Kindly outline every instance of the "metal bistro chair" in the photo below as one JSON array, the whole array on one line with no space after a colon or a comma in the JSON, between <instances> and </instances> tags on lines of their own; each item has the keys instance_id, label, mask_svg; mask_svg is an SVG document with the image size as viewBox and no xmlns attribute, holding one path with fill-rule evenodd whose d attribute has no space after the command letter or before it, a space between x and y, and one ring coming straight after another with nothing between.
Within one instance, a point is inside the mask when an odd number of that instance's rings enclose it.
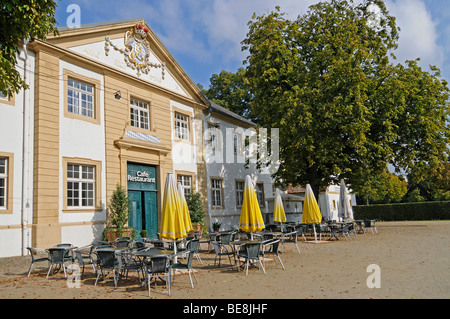
<instances>
[{"instance_id":1,"label":"metal bistro chair","mask_svg":"<svg viewBox=\"0 0 450 319\"><path fill-rule=\"evenodd\" d=\"M251 260L259 262L260 265L263 270L264 274L266 274L264 266L262 262L261 263L260 254L261 244L259 243L248 243L244 245L244 252L239 256L244 258L245 259L246 267L246 275L248 275L248 271L249 265Z\"/></svg>"},{"instance_id":2,"label":"metal bistro chair","mask_svg":"<svg viewBox=\"0 0 450 319\"><path fill-rule=\"evenodd\" d=\"M229 262L231 267L236 266L236 256L235 251L230 249L230 250L224 245L220 242L214 241L212 243L214 247L215 254L216 254L214 262L214 267L216 267L217 258L219 258L219 268L220 266L222 256L228 256ZM233 265L231 261L231 256L233 256L234 262L234 266Z\"/></svg>"},{"instance_id":3,"label":"metal bistro chair","mask_svg":"<svg viewBox=\"0 0 450 319\"><path fill-rule=\"evenodd\" d=\"M101 274L102 276L102 281L112 270L113 274L114 282L116 289L117 287L116 270L118 267L118 263L116 259L116 255L114 250L104 250L98 249L96 252L98 258L97 259L98 263L97 267L98 267L100 271L97 271L97 278L95 282L95 287L97 283L100 276ZM105 271L108 270L110 271L105 275L104 276L104 271Z\"/></svg>"},{"instance_id":4,"label":"metal bistro chair","mask_svg":"<svg viewBox=\"0 0 450 319\"><path fill-rule=\"evenodd\" d=\"M300 224L296 229L298 235L301 235L304 241L306 241L307 240L305 234L306 232L307 234L307 227L309 226L302 224Z\"/></svg>"},{"instance_id":5,"label":"metal bistro chair","mask_svg":"<svg viewBox=\"0 0 450 319\"><path fill-rule=\"evenodd\" d=\"M30 276L34 263L45 261L47 261L49 268L50 262L50 260L48 256L48 251L44 249L33 248L31 247L27 247L27 249L30 253L30 255L32 259L31 265L30 265L28 273L28 277ZM38 253L44 253L47 255L44 257L38 257L34 256Z\"/></svg>"},{"instance_id":6,"label":"metal bistro chair","mask_svg":"<svg viewBox=\"0 0 450 319\"><path fill-rule=\"evenodd\" d=\"M86 265L92 265L92 267L95 274L97 271L95 266L95 262L92 256L94 245L86 245L88 246L81 247L75 250L75 257L77 261L79 266L83 268L81 277L82 276L84 275L84 270Z\"/></svg>"},{"instance_id":7,"label":"metal bistro chair","mask_svg":"<svg viewBox=\"0 0 450 319\"><path fill-rule=\"evenodd\" d=\"M58 248L69 248L73 247L73 245L69 243L63 243L59 244L56 244L55 247ZM73 255L71 250L67 250L65 258L71 258L73 262L75 259L75 257Z\"/></svg>"},{"instance_id":8,"label":"metal bistro chair","mask_svg":"<svg viewBox=\"0 0 450 319\"><path fill-rule=\"evenodd\" d=\"M223 245L227 245L231 247L232 247L231 243L235 234L234 232L229 232L227 233L222 233L220 236L220 241Z\"/></svg>"},{"instance_id":9,"label":"metal bistro chair","mask_svg":"<svg viewBox=\"0 0 450 319\"><path fill-rule=\"evenodd\" d=\"M116 253L118 264L118 269L119 267L118 274L119 272L118 277L117 283L125 276L126 280L128 277L128 272L131 271L137 271L140 284L142 286L142 282L140 274L143 272L141 262L138 257L137 257L132 253L124 251L123 251ZM143 275L143 279L145 279L144 274L141 275Z\"/></svg>"},{"instance_id":10,"label":"metal bistro chair","mask_svg":"<svg viewBox=\"0 0 450 319\"><path fill-rule=\"evenodd\" d=\"M348 239L352 240L350 236L350 226L346 224L345 224L341 226L337 232L341 238L344 237L347 241Z\"/></svg>"},{"instance_id":11,"label":"metal bistro chair","mask_svg":"<svg viewBox=\"0 0 450 319\"><path fill-rule=\"evenodd\" d=\"M366 233L366 229L370 229L372 233L373 234L377 233L377 231L375 225L375 221L377 220L363 220L364 228L364 233ZM375 229L375 233L374 231Z\"/></svg>"},{"instance_id":12,"label":"metal bistro chair","mask_svg":"<svg viewBox=\"0 0 450 319\"><path fill-rule=\"evenodd\" d=\"M280 258L278 250L279 250L280 239L275 239L277 240L270 241L264 244L262 249L261 254L263 258L263 264L265 264L265 259L264 259L266 255L273 255L277 257L282 266L282 267L284 271L285 267L283 263ZM269 248L268 250L266 249Z\"/></svg>"},{"instance_id":13,"label":"metal bistro chair","mask_svg":"<svg viewBox=\"0 0 450 319\"><path fill-rule=\"evenodd\" d=\"M118 248L127 248L129 247L131 242L131 238L129 237L119 237L114 243L114 245Z\"/></svg>"},{"instance_id":14,"label":"metal bistro chair","mask_svg":"<svg viewBox=\"0 0 450 319\"><path fill-rule=\"evenodd\" d=\"M196 238L194 239L193 239L187 244L187 248L188 250L192 250L196 253L194 253L198 261L203 265L203 261L202 261L200 256L199 254L199 250L200 240Z\"/></svg>"},{"instance_id":15,"label":"metal bistro chair","mask_svg":"<svg viewBox=\"0 0 450 319\"><path fill-rule=\"evenodd\" d=\"M65 277L67 277L66 269L65 264L66 261L72 261L72 258L67 255L68 250L66 248L60 247L54 247L56 248L52 248L48 249L50 262L50 266L46 277L47 278L52 270L54 271L53 267L54 265L58 265L63 268ZM59 271L60 268L56 269Z\"/></svg>"},{"instance_id":16,"label":"metal bistro chair","mask_svg":"<svg viewBox=\"0 0 450 319\"><path fill-rule=\"evenodd\" d=\"M144 264L144 271L147 275L147 279L146 283L148 287L148 291L149 297L151 296L150 289L150 284L153 277L155 280L155 289L156 287L156 283L158 278L165 277L167 278L167 282L166 280L169 297L170 295L171 282L172 280L171 275L171 271L169 259L167 256L162 257L155 257L150 259L150 262Z\"/></svg>"},{"instance_id":17,"label":"metal bistro chair","mask_svg":"<svg viewBox=\"0 0 450 319\"><path fill-rule=\"evenodd\" d=\"M188 272L191 284L191 287L194 288L193 281L192 283L191 271L194 275L194 277L197 283L198 283L197 276L196 278L195 272L192 267L192 260L195 253L195 251L194 250L190 250L188 254L188 256L187 263L185 264L178 262L173 264L170 268L172 270L178 270L176 269L183 270L187 270Z\"/></svg>"},{"instance_id":18,"label":"metal bistro chair","mask_svg":"<svg viewBox=\"0 0 450 319\"><path fill-rule=\"evenodd\" d=\"M299 231L296 231L292 232L283 234L283 240L282 238L283 247L285 247L284 243L294 243L296 246L298 253L301 254L300 249L298 245L298 237Z\"/></svg>"}]
</instances>

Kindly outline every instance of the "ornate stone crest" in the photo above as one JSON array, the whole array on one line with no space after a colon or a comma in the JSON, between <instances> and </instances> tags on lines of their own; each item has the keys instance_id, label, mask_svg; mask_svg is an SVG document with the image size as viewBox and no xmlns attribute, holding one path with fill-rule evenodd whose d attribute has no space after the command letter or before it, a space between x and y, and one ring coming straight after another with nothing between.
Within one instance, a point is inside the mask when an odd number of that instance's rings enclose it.
<instances>
[{"instance_id":1,"label":"ornate stone crest","mask_svg":"<svg viewBox=\"0 0 450 319\"><path fill-rule=\"evenodd\" d=\"M106 37L105 46L105 54L108 56L111 46L115 50L123 54L126 65L132 69L137 71L137 75L146 74L150 73L150 68L161 68L162 78L164 81L165 67L165 63L153 63L149 61L150 53L150 45L148 37L150 30L141 23L139 23L124 34L124 44L125 48L121 49L112 43L109 37Z\"/></svg>"}]
</instances>

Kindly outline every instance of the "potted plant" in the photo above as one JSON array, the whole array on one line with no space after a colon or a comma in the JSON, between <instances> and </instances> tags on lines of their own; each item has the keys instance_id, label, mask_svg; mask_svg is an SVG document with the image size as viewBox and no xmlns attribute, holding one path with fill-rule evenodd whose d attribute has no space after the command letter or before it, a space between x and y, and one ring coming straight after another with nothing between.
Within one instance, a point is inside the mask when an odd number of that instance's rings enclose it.
<instances>
[{"instance_id":1,"label":"potted plant","mask_svg":"<svg viewBox=\"0 0 450 319\"><path fill-rule=\"evenodd\" d=\"M140 235L142 238L146 238L148 233L147 230L141 230Z\"/></svg>"},{"instance_id":2,"label":"potted plant","mask_svg":"<svg viewBox=\"0 0 450 319\"><path fill-rule=\"evenodd\" d=\"M107 227L105 229L103 233L103 240L113 241L120 237L127 236L133 238L134 236L134 229L125 226L127 225L129 212L128 211L129 204L129 200L127 192L125 188L118 184L115 191L113 193L108 206L109 211Z\"/></svg>"},{"instance_id":3,"label":"potted plant","mask_svg":"<svg viewBox=\"0 0 450 319\"><path fill-rule=\"evenodd\" d=\"M201 236L203 234L203 230L206 229L203 219L205 215L203 211L203 205L199 193L192 193L187 196L186 195L186 200L188 207L192 224L195 232L196 230L200 235Z\"/></svg>"},{"instance_id":4,"label":"potted plant","mask_svg":"<svg viewBox=\"0 0 450 319\"><path fill-rule=\"evenodd\" d=\"M217 222L213 222L212 225L213 229L215 232L219 232L219 231L221 224L222 223Z\"/></svg>"}]
</instances>

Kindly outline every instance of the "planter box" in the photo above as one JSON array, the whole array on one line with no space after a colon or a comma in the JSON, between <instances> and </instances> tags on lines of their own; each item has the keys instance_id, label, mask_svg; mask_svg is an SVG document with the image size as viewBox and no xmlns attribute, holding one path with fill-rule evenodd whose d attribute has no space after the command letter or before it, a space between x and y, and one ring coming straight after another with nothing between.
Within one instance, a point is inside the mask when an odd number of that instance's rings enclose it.
<instances>
[{"instance_id":1,"label":"planter box","mask_svg":"<svg viewBox=\"0 0 450 319\"><path fill-rule=\"evenodd\" d=\"M119 237L117 229L111 228L107 228L109 229L105 229L105 236L108 241L115 241L117 238L122 237L132 237L133 228L124 228L122 231L120 236Z\"/></svg>"}]
</instances>

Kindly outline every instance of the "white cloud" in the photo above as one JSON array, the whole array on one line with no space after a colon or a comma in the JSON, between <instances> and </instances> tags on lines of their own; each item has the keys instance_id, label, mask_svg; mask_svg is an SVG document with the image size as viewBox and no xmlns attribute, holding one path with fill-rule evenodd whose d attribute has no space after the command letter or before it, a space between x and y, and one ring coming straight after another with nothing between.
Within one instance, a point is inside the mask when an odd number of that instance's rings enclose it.
<instances>
[{"instance_id":1,"label":"white cloud","mask_svg":"<svg viewBox=\"0 0 450 319\"><path fill-rule=\"evenodd\" d=\"M429 64L434 65L440 68L443 66L444 58L444 49L437 43L438 38L436 29L437 24L433 19L423 0L397 0L396 2L388 1L386 5L391 15L396 16L396 22L400 29L399 46L395 53L397 57L398 62L403 62L406 60L412 60L417 58L421 58L420 66L427 68Z\"/></svg>"},{"instance_id":2,"label":"white cloud","mask_svg":"<svg viewBox=\"0 0 450 319\"><path fill-rule=\"evenodd\" d=\"M208 36L207 41L213 47L219 47L224 58L228 60L237 60L242 61L247 53L241 52L241 42L245 39L248 29L248 23L251 19L254 12L258 15L267 14L274 10L278 4L282 12L286 12L289 18L294 19L300 14L303 14L311 4L316 1L310 0L306 1L290 0L282 0L278 1L268 0L251 1L235 0L208 0L213 3L209 10L203 10L201 13L204 26Z\"/></svg>"}]
</instances>

